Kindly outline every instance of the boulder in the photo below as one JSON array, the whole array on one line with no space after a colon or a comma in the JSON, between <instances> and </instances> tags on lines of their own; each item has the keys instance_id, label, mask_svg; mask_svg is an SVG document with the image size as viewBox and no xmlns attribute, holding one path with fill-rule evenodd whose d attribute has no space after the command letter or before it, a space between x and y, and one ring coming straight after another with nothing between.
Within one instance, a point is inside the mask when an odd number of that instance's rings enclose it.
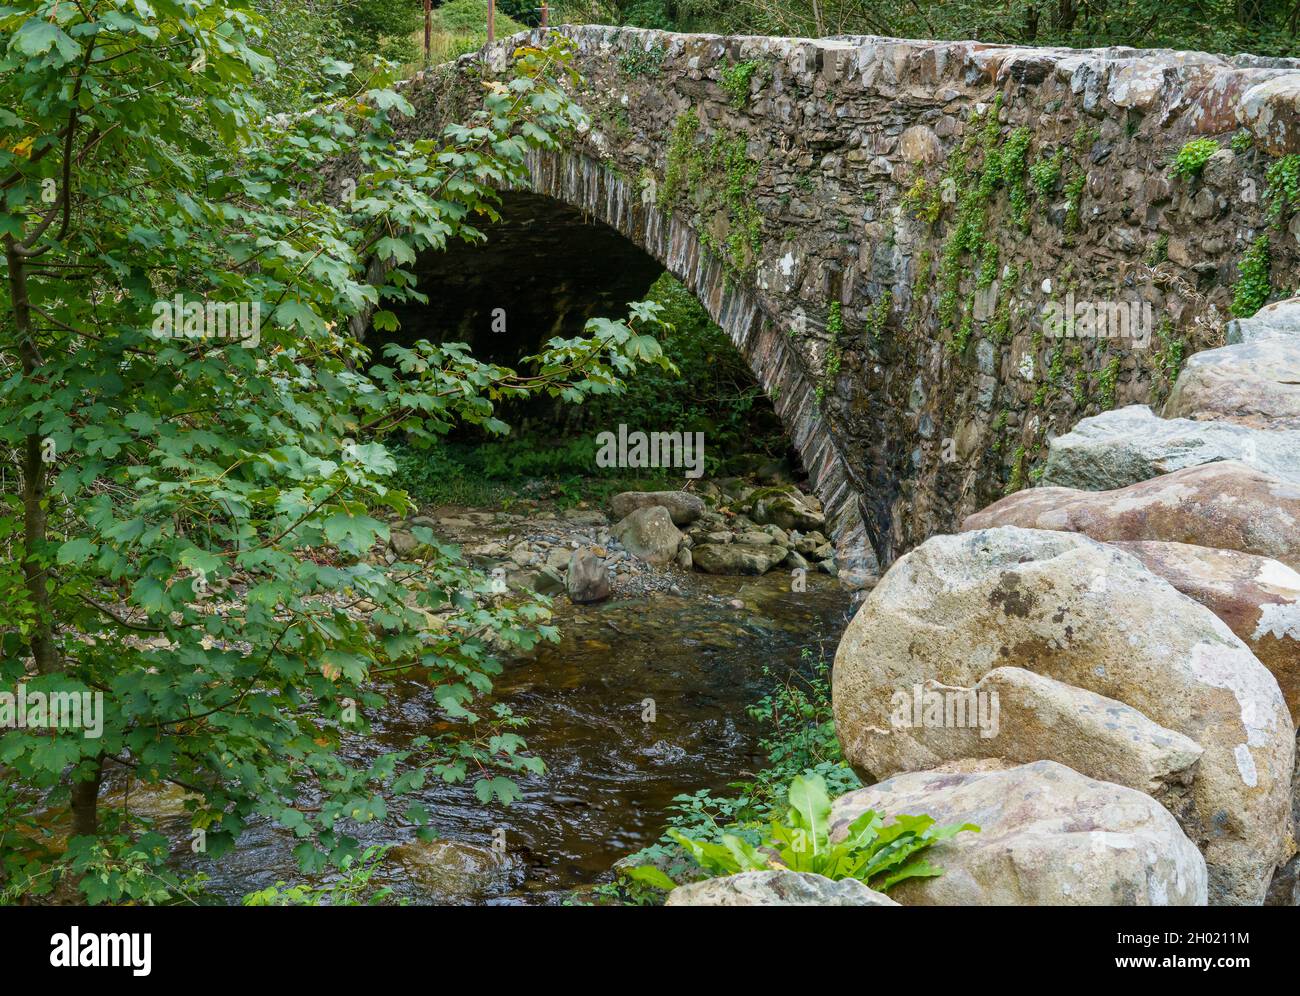
<instances>
[{"instance_id":1,"label":"boulder","mask_svg":"<svg viewBox=\"0 0 1300 996\"><path fill-rule=\"evenodd\" d=\"M1200 352L1189 358L1179 375L1163 410L1165 418L1186 417L1201 420L1224 420L1259 428L1282 429L1300 429L1300 338L1287 337L1256 340Z\"/></svg>"},{"instance_id":2,"label":"boulder","mask_svg":"<svg viewBox=\"0 0 1300 996\"><path fill-rule=\"evenodd\" d=\"M608 598L611 592L609 573L604 561L588 548L580 548L571 555L565 580L566 587L570 600L576 604L584 604L598 602Z\"/></svg>"},{"instance_id":3,"label":"boulder","mask_svg":"<svg viewBox=\"0 0 1300 996\"><path fill-rule=\"evenodd\" d=\"M428 842L417 840L395 846L387 853L387 862L408 881L414 883L422 900L438 903L461 903L477 899L484 892L507 875L510 869L509 861L489 848L457 840L439 839Z\"/></svg>"},{"instance_id":4,"label":"boulder","mask_svg":"<svg viewBox=\"0 0 1300 996\"><path fill-rule=\"evenodd\" d=\"M899 904L855 879L833 880L820 875L782 870L747 872L715 878L680 886L669 893L665 906L895 906Z\"/></svg>"},{"instance_id":5,"label":"boulder","mask_svg":"<svg viewBox=\"0 0 1300 996\"><path fill-rule=\"evenodd\" d=\"M1093 492L1057 487L1036 487L1015 493L964 519L962 530L982 529L1006 525L1079 532L1101 541L1150 540L1173 542L1251 553L1281 561L1294 569L1300 569L1300 484L1283 481L1235 461L1223 461L1177 471L1157 478L1109 491Z\"/></svg>"},{"instance_id":6,"label":"boulder","mask_svg":"<svg viewBox=\"0 0 1300 996\"><path fill-rule=\"evenodd\" d=\"M939 770L904 774L839 797L832 809L832 839L842 837L853 820L868 809L887 814L929 815L942 825L970 822L980 827L980 833L961 833L926 850L924 860L943 869L942 876L904 880L890 892L903 905L1112 905L1135 906L1206 905L1207 873L1205 861L1168 812L1139 791L1088 778L1051 760L1011 767L987 761L960 763Z\"/></svg>"},{"instance_id":7,"label":"boulder","mask_svg":"<svg viewBox=\"0 0 1300 996\"><path fill-rule=\"evenodd\" d=\"M707 509L705 502L696 495L681 491L661 491L657 492L624 492L613 496L608 503L614 519L623 519L638 509L657 506L667 509L674 525L687 525L699 519Z\"/></svg>"},{"instance_id":8,"label":"boulder","mask_svg":"<svg viewBox=\"0 0 1300 996\"><path fill-rule=\"evenodd\" d=\"M1136 405L1109 411L1080 421L1071 432L1052 439L1040 484L1096 491L1120 488L1189 467L1220 461L1238 461L1277 478L1300 484L1300 430L1280 431L1259 430L1229 422L1160 418L1148 406Z\"/></svg>"},{"instance_id":9,"label":"boulder","mask_svg":"<svg viewBox=\"0 0 1300 996\"><path fill-rule=\"evenodd\" d=\"M1213 902L1227 904L1259 904L1274 868L1291 857L1288 824L1294 744L1290 715L1275 679L1219 618L1150 572L1129 554L1079 535L1009 527L932 538L897 561L862 604L841 641L833 672L835 726L848 761L869 779L892 776L923 754L906 730L890 729L891 697L932 679L968 688L996 668L1019 667L1130 706L1152 722L1192 740L1202 749L1187 807L1178 814L1186 833L1205 853Z\"/></svg>"},{"instance_id":10,"label":"boulder","mask_svg":"<svg viewBox=\"0 0 1300 996\"><path fill-rule=\"evenodd\" d=\"M894 741L891 745L872 745L872 751L895 753L883 765L890 770L924 770L960 759L994 758L1016 763L1053 759L1091 778L1131 787L1152 796L1174 812L1183 811L1202 748L1188 737L1157 724L1137 710L1114 699L1017 667L998 667L970 687L944 685L932 679L892 694L887 735Z\"/></svg>"},{"instance_id":11,"label":"boulder","mask_svg":"<svg viewBox=\"0 0 1300 996\"><path fill-rule=\"evenodd\" d=\"M785 559L786 549L769 544L755 545L735 542L723 544L706 543L695 548L692 552L695 566L706 573L724 575L762 575Z\"/></svg>"},{"instance_id":12,"label":"boulder","mask_svg":"<svg viewBox=\"0 0 1300 996\"><path fill-rule=\"evenodd\" d=\"M538 593L544 595L555 595L566 591L567 585L565 577L561 572L550 566L543 566L539 571L533 581L533 589Z\"/></svg>"},{"instance_id":13,"label":"boulder","mask_svg":"<svg viewBox=\"0 0 1300 996\"><path fill-rule=\"evenodd\" d=\"M1173 587L1213 611L1252 651L1257 658L1274 674L1295 722L1300 722L1300 573L1272 559L1234 551L1214 549L1179 543L1147 542L1120 542L1112 544L1138 558L1151 572L1167 580Z\"/></svg>"},{"instance_id":14,"label":"boulder","mask_svg":"<svg viewBox=\"0 0 1300 996\"><path fill-rule=\"evenodd\" d=\"M825 524L825 516L815 498L805 495L792 485L759 489L749 496L750 508L749 515L756 524L762 525L773 524L786 531L822 529Z\"/></svg>"},{"instance_id":15,"label":"boulder","mask_svg":"<svg viewBox=\"0 0 1300 996\"><path fill-rule=\"evenodd\" d=\"M667 509L661 505L641 507L631 512L615 525L611 531L612 535L630 554L649 563L663 565L673 561L684 535L674 525Z\"/></svg>"},{"instance_id":16,"label":"boulder","mask_svg":"<svg viewBox=\"0 0 1300 996\"><path fill-rule=\"evenodd\" d=\"M1300 297L1293 297L1264 306L1252 317L1232 320L1225 326L1225 338L1228 345L1274 338L1300 337Z\"/></svg>"}]
</instances>

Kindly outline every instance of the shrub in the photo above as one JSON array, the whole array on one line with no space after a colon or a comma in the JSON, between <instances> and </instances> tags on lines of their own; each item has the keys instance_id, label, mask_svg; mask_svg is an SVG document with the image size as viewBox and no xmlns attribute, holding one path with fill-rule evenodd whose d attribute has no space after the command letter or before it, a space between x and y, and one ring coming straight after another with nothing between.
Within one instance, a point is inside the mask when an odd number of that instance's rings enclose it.
<instances>
[{"instance_id":1,"label":"shrub","mask_svg":"<svg viewBox=\"0 0 1300 996\"><path fill-rule=\"evenodd\" d=\"M882 892L907 879L942 875L942 870L920 857L926 849L963 831L978 832L978 827L971 823L938 827L930 816L899 815L886 827L883 816L869 809L850 824L842 840L830 841L831 802L823 778L796 776L788 788L789 809L783 821L774 820L757 846L734 834L724 834L720 843L692 839L675 828L668 833L702 869L716 876L783 867L793 871L817 874L834 880L857 879ZM662 888L672 889L676 884L662 870L643 864L629 871L633 879Z\"/></svg>"},{"instance_id":2,"label":"shrub","mask_svg":"<svg viewBox=\"0 0 1300 996\"><path fill-rule=\"evenodd\" d=\"M1216 140L1207 138L1189 140L1176 155L1169 171L1176 177L1184 180L1199 176L1208 160L1221 148Z\"/></svg>"}]
</instances>

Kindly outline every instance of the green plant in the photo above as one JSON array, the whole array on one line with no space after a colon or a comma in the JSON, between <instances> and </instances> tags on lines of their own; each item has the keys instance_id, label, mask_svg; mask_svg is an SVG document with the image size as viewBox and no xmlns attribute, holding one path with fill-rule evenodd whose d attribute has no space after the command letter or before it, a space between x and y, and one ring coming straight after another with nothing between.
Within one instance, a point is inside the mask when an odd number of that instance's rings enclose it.
<instances>
[{"instance_id":1,"label":"green plant","mask_svg":"<svg viewBox=\"0 0 1300 996\"><path fill-rule=\"evenodd\" d=\"M751 82L760 64L757 60L750 60L729 65L722 70L720 76L720 83L730 96L731 106L736 109L743 109L748 100Z\"/></svg>"},{"instance_id":2,"label":"green plant","mask_svg":"<svg viewBox=\"0 0 1300 996\"><path fill-rule=\"evenodd\" d=\"M1244 128L1238 130L1233 136L1230 143L1230 147L1236 154L1243 154L1249 151L1253 148L1253 135L1249 130Z\"/></svg>"},{"instance_id":3,"label":"green plant","mask_svg":"<svg viewBox=\"0 0 1300 996\"><path fill-rule=\"evenodd\" d=\"M411 512L410 496L392 487L394 435L427 443L462 425L502 431L496 401L538 394L572 402L615 388L638 367L663 364L655 305L634 305L627 320L593 319L580 336L546 341L522 372L477 361L462 343L387 345L375 356L354 330L369 316L377 330L395 327L390 301L419 300L410 264L454 239L477 239L474 220L493 215L502 187L524 181L529 150L551 149L586 116L565 94L574 48L565 40L523 49L457 124L419 138L400 139L396 126L415 109L390 83L391 67L331 65L336 82L315 113L271 120L249 80L269 70L258 20L241 3L139 4L132 13L50 1L0 9L8 53L0 82L0 161L8 193L0 217L8 277L0 291L0 448L21 458L3 477L2 560L29 571L0 570L0 685L102 696L103 737L17 728L0 732L3 771L72 831L62 855L38 848L30 806L0 811L0 879L22 878L49 892L55 877L36 874L45 863L92 901L152 901L157 879L131 873L137 854L161 874L169 855L145 821L99 798L108 765L151 785L183 786L191 828L203 831L207 857L220 861L254 820L288 829L303 872L317 873L362 849L345 828L401 819L423 829L430 813L411 796L429 782L473 780L480 799L508 803L519 794L511 776L540 771L508 709L474 710L500 669L499 648L529 649L558 637L540 600L493 597L491 578L420 528L421 556L392 563L371 554L389 539L388 519ZM417 673L439 705L438 729L364 761L338 747L389 705L376 674ZM199 303L242 305L250 324L197 336L176 333L207 310ZM358 197L337 197L341 150ZM127 869L105 879L87 854ZM441 612L445 629L428 627L428 612Z\"/></svg>"},{"instance_id":4,"label":"green plant","mask_svg":"<svg viewBox=\"0 0 1300 996\"><path fill-rule=\"evenodd\" d=\"M1265 174L1266 190L1265 201L1275 225L1280 227L1290 212L1300 205L1300 153L1293 153L1277 160L1268 167Z\"/></svg>"},{"instance_id":5,"label":"green plant","mask_svg":"<svg viewBox=\"0 0 1300 996\"><path fill-rule=\"evenodd\" d=\"M943 870L922 859L925 850L962 832L978 832L979 827L970 823L939 827L930 816L897 815L887 826L882 815L868 809L851 823L840 840L830 840L831 802L824 779L816 775L807 778L796 775L787 789L789 808L783 820L773 820L757 845L735 834L725 833L719 843L695 839L673 828L667 833L704 870L714 876L781 868L821 875L834 880L857 879L884 893L906 879L940 876ZM640 865L630 871L632 878L669 890L677 884L654 866Z\"/></svg>"},{"instance_id":6,"label":"green plant","mask_svg":"<svg viewBox=\"0 0 1300 996\"><path fill-rule=\"evenodd\" d=\"M667 52L664 46L656 43L644 48L638 47L625 52L619 58L619 67L624 75L633 79L646 77L651 78L660 76Z\"/></svg>"},{"instance_id":7,"label":"green plant","mask_svg":"<svg viewBox=\"0 0 1300 996\"><path fill-rule=\"evenodd\" d=\"M284 881L277 881L275 885L244 895L242 905L250 907L325 906L374 906L387 904L392 898L392 887L371 887L371 881L390 847L384 846L370 846L358 856L347 855L341 863L339 873L333 880L321 885L300 884L290 885Z\"/></svg>"},{"instance_id":8,"label":"green plant","mask_svg":"<svg viewBox=\"0 0 1300 996\"><path fill-rule=\"evenodd\" d=\"M1267 301L1271 293L1271 253L1270 234L1266 231L1258 236L1244 255L1238 266L1238 279L1233 286L1233 297L1230 309L1235 317L1249 317L1255 314Z\"/></svg>"},{"instance_id":9,"label":"green plant","mask_svg":"<svg viewBox=\"0 0 1300 996\"><path fill-rule=\"evenodd\" d=\"M1060 180L1065 154L1065 148L1060 148L1051 157L1038 159L1030 168L1030 176L1034 186L1040 198L1047 198Z\"/></svg>"},{"instance_id":10,"label":"green plant","mask_svg":"<svg viewBox=\"0 0 1300 996\"><path fill-rule=\"evenodd\" d=\"M1066 184L1065 189L1067 200L1067 211L1064 226L1066 232L1078 232L1082 226L1082 217L1081 212L1082 200L1087 181L1086 173L1076 172Z\"/></svg>"},{"instance_id":11,"label":"green plant","mask_svg":"<svg viewBox=\"0 0 1300 996\"><path fill-rule=\"evenodd\" d=\"M1119 357L1113 357L1099 374L1098 391L1099 404L1102 411L1107 411L1114 408L1116 401L1118 377L1121 363Z\"/></svg>"},{"instance_id":12,"label":"green plant","mask_svg":"<svg viewBox=\"0 0 1300 996\"><path fill-rule=\"evenodd\" d=\"M1221 148L1216 140L1207 138L1189 140L1177 153L1169 171L1177 178L1186 180L1199 176L1208 160Z\"/></svg>"}]
</instances>

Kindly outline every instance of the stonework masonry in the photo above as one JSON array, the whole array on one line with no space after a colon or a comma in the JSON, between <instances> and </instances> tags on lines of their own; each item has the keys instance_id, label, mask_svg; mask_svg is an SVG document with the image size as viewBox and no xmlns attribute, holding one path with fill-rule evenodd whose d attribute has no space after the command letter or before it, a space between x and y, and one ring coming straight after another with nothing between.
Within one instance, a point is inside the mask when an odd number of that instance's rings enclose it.
<instances>
[{"instance_id":1,"label":"stonework masonry","mask_svg":"<svg viewBox=\"0 0 1300 996\"><path fill-rule=\"evenodd\" d=\"M798 39L673 34L639 29L581 26L558 29L574 40L589 125L559 153L535 156L530 165L532 188L612 227L691 288L745 356L785 422L828 514L842 567L850 579L868 579L905 551L1001 496L1033 483L1050 439L1107 408L1164 401L1184 357L1221 344L1244 260L1275 298L1294 292L1300 267L1300 220L1268 184L1300 149L1300 61L1133 49L1067 50L861 37ZM426 134L478 101L482 78L502 73L519 35L411 80L408 92L419 111L411 128ZM1202 143L1185 168L1173 168L1181 150L1196 138L1217 140L1217 150Z\"/></svg>"}]
</instances>

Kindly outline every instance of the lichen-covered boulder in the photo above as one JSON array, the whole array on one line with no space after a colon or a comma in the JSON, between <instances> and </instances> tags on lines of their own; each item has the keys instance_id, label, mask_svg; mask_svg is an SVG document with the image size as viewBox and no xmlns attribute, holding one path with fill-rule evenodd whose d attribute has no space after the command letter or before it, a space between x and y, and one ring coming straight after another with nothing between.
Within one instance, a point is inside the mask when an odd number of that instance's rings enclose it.
<instances>
[{"instance_id":1,"label":"lichen-covered boulder","mask_svg":"<svg viewBox=\"0 0 1300 996\"><path fill-rule=\"evenodd\" d=\"M659 491L657 492L624 492L613 496L609 503L611 512L615 519L621 520L634 511L640 508L659 506L666 508L673 523L678 526L691 524L707 511L706 503L697 495L682 491Z\"/></svg>"},{"instance_id":2,"label":"lichen-covered boulder","mask_svg":"<svg viewBox=\"0 0 1300 996\"><path fill-rule=\"evenodd\" d=\"M1246 552L1274 559L1300 570L1300 484L1283 481L1232 460L1188 468L1119 489L1095 492L1056 487L1036 487L1017 492L966 518L961 526L965 530L1011 525L1029 528L1079 532L1098 540L1155 540Z\"/></svg>"},{"instance_id":3,"label":"lichen-covered boulder","mask_svg":"<svg viewBox=\"0 0 1300 996\"><path fill-rule=\"evenodd\" d=\"M833 673L834 714L839 737L849 763L870 778L889 777L924 756L907 729L890 724L892 697L930 679L969 688L995 668L1019 667L1128 705L1155 723L1195 742L1202 749L1187 806L1177 813L1187 835L1205 852L1215 903L1259 903L1274 869L1290 857L1289 813L1294 744L1290 714L1275 679L1219 618L1148 571L1130 554L1079 535L1011 527L934 537L897 561L864 602L841 640Z\"/></svg>"},{"instance_id":4,"label":"lichen-covered boulder","mask_svg":"<svg viewBox=\"0 0 1300 996\"><path fill-rule=\"evenodd\" d=\"M1300 573L1272 559L1234 551L1211 549L1188 544L1156 542L1120 542L1113 544L1138 558L1149 570L1168 581L1172 586L1213 611L1275 676L1295 722L1300 720Z\"/></svg>"},{"instance_id":5,"label":"lichen-covered boulder","mask_svg":"<svg viewBox=\"0 0 1300 996\"><path fill-rule=\"evenodd\" d=\"M662 506L656 505L633 510L611 529L611 535L633 556L653 564L663 565L673 561L684 536L673 523L668 510Z\"/></svg>"},{"instance_id":6,"label":"lichen-covered boulder","mask_svg":"<svg viewBox=\"0 0 1300 996\"><path fill-rule=\"evenodd\" d=\"M890 892L902 905L1113 905L1136 906L1205 905L1207 900L1206 863L1172 817L1151 798L1133 789L1094 780L1050 760L1012 767L986 761L953 764L944 769L904 774L839 797L832 810L832 837L842 836L853 820L868 809L887 814L929 815L942 825L970 822L980 826L980 833L961 833L927 850L925 860L943 869L941 877L904 880Z\"/></svg>"},{"instance_id":7,"label":"lichen-covered boulder","mask_svg":"<svg viewBox=\"0 0 1300 996\"><path fill-rule=\"evenodd\" d=\"M1188 737L1164 727L1125 703L1019 667L1001 667L991 670L972 686L946 685L932 679L891 696L889 722L890 769L912 771L933 768L958 759L992 758L1019 763L1054 759L1087 776L1144 791L1175 812L1184 811L1202 748Z\"/></svg>"},{"instance_id":8,"label":"lichen-covered boulder","mask_svg":"<svg viewBox=\"0 0 1300 996\"><path fill-rule=\"evenodd\" d=\"M565 578L565 586L570 600L576 604L587 604L602 601L611 595L611 585L608 569L604 561L588 548L581 548L571 553Z\"/></svg>"},{"instance_id":9,"label":"lichen-covered boulder","mask_svg":"<svg viewBox=\"0 0 1300 996\"><path fill-rule=\"evenodd\" d=\"M1081 420L1070 432L1052 439L1040 484L1094 491L1113 490L1179 470L1219 461L1238 461L1277 478L1300 484L1300 430L1268 431L1226 422L1160 418L1146 405L1132 405Z\"/></svg>"},{"instance_id":10,"label":"lichen-covered boulder","mask_svg":"<svg viewBox=\"0 0 1300 996\"><path fill-rule=\"evenodd\" d=\"M896 906L901 905L853 878L835 881L820 875L782 870L747 872L697 882L680 886L669 893L665 906Z\"/></svg>"},{"instance_id":11,"label":"lichen-covered boulder","mask_svg":"<svg viewBox=\"0 0 1300 996\"><path fill-rule=\"evenodd\" d=\"M1189 358L1178 377L1163 410L1166 418L1186 417L1201 420L1226 420L1259 428L1282 429L1300 429L1300 338L1259 339L1200 352Z\"/></svg>"},{"instance_id":12,"label":"lichen-covered boulder","mask_svg":"<svg viewBox=\"0 0 1300 996\"><path fill-rule=\"evenodd\" d=\"M783 561L787 553L785 548L770 543L758 544L735 542L731 543L710 543L695 547L692 552L694 566L707 573L726 575L761 575Z\"/></svg>"}]
</instances>

